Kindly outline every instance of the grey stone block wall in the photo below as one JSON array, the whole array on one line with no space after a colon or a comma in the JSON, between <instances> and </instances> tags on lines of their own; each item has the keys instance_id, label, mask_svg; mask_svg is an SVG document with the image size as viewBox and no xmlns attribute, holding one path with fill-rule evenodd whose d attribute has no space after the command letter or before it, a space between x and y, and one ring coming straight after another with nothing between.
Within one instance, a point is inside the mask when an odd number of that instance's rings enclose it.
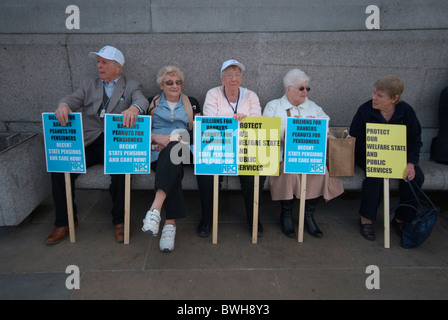
<instances>
[{"instance_id":1,"label":"grey stone block wall","mask_svg":"<svg viewBox=\"0 0 448 320\"><path fill-rule=\"evenodd\" d=\"M324 108L331 117L331 126L348 126L357 107L370 97L374 81L382 76L391 74L399 76L405 83L404 99L414 106L424 128L436 129L438 125L437 117L438 97L442 89L448 85L448 19L448 2L444 0L418 1L365 1L361 0L305 1L230 0L224 1L188 0L154 0L150 1L124 0L95 1L41 0L2 0L0 7L0 132L32 131L41 132L40 113L55 110L59 98L73 91L82 78L96 76L96 65L87 56L88 52L99 49L106 44L117 46L123 51L126 58L124 73L142 83L146 95L151 96L159 92L155 82L155 71L166 64L176 64L186 73L185 93L194 96L203 102L207 90L219 84L218 74L222 61L235 57L248 67L243 80L245 86L257 92L263 105L283 94L282 77L291 68L301 68L310 75L312 90L308 97ZM371 3L379 7L380 30L367 30L365 23L370 14L365 10ZM72 14L64 12L69 5L78 5L80 29L67 29L66 20Z\"/></svg>"}]
</instances>

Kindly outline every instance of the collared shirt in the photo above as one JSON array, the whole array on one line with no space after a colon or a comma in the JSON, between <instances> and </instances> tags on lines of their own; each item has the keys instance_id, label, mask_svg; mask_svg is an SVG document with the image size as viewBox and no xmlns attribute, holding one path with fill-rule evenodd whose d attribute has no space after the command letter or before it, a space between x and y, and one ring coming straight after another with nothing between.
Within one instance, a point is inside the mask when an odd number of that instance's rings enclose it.
<instances>
[{"instance_id":1,"label":"collared shirt","mask_svg":"<svg viewBox=\"0 0 448 320\"><path fill-rule=\"evenodd\" d=\"M286 126L287 110L290 110L291 117L296 117L305 118L310 117L317 118L326 119L330 120L330 117L324 112L322 108L312 101L307 98L303 103L297 106L292 105L288 100L286 94L282 98L273 100L267 103L262 116L281 117L281 136L283 140Z\"/></svg>"},{"instance_id":2,"label":"collared shirt","mask_svg":"<svg viewBox=\"0 0 448 320\"><path fill-rule=\"evenodd\" d=\"M119 76L118 78L117 78L113 80L108 83L103 80L103 85L105 89L105 91L109 99L111 97L113 92L116 85L116 84L120 78Z\"/></svg>"},{"instance_id":3,"label":"collared shirt","mask_svg":"<svg viewBox=\"0 0 448 320\"><path fill-rule=\"evenodd\" d=\"M106 94L108 97L109 98L112 96L114 89L117 83L120 78L120 75L119 77L113 80L108 83L103 80L103 84ZM132 106L136 106L139 110L139 114L143 114L144 113L142 108L139 105L135 104L130 105Z\"/></svg>"},{"instance_id":4,"label":"collared shirt","mask_svg":"<svg viewBox=\"0 0 448 320\"><path fill-rule=\"evenodd\" d=\"M166 100L164 92L162 95L152 117L152 125L151 134L159 134L168 135L180 132L181 131L188 131L189 125L188 117L181 99L180 98L174 109L171 109ZM159 155L159 151L155 150L151 150L151 163L157 160Z\"/></svg>"}]
</instances>

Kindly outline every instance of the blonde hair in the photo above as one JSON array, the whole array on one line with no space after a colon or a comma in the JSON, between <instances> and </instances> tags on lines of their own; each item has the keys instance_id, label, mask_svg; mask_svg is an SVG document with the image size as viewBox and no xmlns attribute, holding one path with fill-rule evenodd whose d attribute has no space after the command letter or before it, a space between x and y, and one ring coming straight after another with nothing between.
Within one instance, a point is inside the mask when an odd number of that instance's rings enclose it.
<instances>
[{"instance_id":1,"label":"blonde hair","mask_svg":"<svg viewBox=\"0 0 448 320\"><path fill-rule=\"evenodd\" d=\"M402 81L398 78L394 76L387 76L380 79L375 82L374 87L376 90L383 91L387 93L392 100L398 96L397 102L396 100L395 104L396 104L401 101L401 95L404 90L404 85Z\"/></svg>"},{"instance_id":2,"label":"blonde hair","mask_svg":"<svg viewBox=\"0 0 448 320\"><path fill-rule=\"evenodd\" d=\"M179 77L182 82L184 82L184 75L182 71L177 67L176 66L168 65L169 66L165 66L158 70L157 75L157 85L158 83L159 87L162 87L162 83L166 74Z\"/></svg>"}]
</instances>

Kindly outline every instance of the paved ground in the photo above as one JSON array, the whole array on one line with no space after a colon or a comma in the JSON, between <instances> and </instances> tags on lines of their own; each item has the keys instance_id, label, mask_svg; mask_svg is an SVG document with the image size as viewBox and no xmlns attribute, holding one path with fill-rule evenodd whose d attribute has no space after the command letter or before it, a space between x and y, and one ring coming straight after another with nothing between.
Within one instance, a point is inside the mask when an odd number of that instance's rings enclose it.
<instances>
[{"instance_id":1,"label":"paved ground","mask_svg":"<svg viewBox=\"0 0 448 320\"><path fill-rule=\"evenodd\" d=\"M121 299L202 300L285 300L308 299L448 299L448 228L446 192L432 194L433 199L444 209L432 235L420 248L404 249L399 246L399 237L391 230L391 249L383 248L382 215L376 225L377 240L373 243L363 239L358 232L357 212L360 193L348 193L327 203L323 201L319 204L315 217L324 234L324 238L316 239L305 233L303 244L295 238L288 238L281 233L279 225L279 205L270 201L269 193L264 193L261 199L260 212L264 227L264 234L254 245L242 211L242 196L237 192L221 192L218 243L213 245L210 238L199 238L195 232L200 216L199 197L197 192L186 192L187 218L177 222L176 249L170 253L161 253L158 248L159 237L152 237L140 231L141 221L152 199L152 191L133 191L131 195L131 236L129 245L115 243L110 217L110 198L107 191L95 190L76 191L80 223L76 231L76 243L70 243L68 238L54 246L45 245L43 240L53 229L53 207L51 197L44 201L20 227L0 227L0 299ZM74 284L75 273L65 271L72 264L80 269L80 289L67 289L66 282ZM366 267L376 265L380 271L378 281L370 281L376 273L366 273ZM379 285L379 289L368 289L365 281ZM391 195L391 205L396 203L396 197ZM295 208L298 216L298 200Z\"/></svg>"}]
</instances>

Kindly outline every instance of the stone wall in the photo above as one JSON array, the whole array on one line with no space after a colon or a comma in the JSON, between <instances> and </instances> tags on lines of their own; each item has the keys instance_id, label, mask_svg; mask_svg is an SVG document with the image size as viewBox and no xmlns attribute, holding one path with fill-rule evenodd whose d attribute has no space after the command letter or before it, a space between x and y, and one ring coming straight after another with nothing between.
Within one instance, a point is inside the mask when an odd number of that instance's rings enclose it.
<instances>
[{"instance_id":1,"label":"stone wall","mask_svg":"<svg viewBox=\"0 0 448 320\"><path fill-rule=\"evenodd\" d=\"M405 83L404 100L414 106L424 128L435 136L438 126L437 113L439 93L448 85L448 19L448 4L447 0L415 1L365 1L361 0L305 1L230 0L226 1L196 0L119 0L97 1L75 0L3 0L0 4L0 132L32 131L41 132L41 113L55 110L59 99L73 90L82 78L96 75L96 64L87 57L88 52L98 50L106 43L119 47L126 57L125 74L141 82L148 97L159 92L154 79L157 69L166 64L178 65L186 74L185 93L197 97L202 104L207 90L219 84L219 69L224 59L235 58L247 66L243 81L244 85L258 93L263 107L270 100L283 95L282 78L290 68L301 68L311 76L309 98L324 108L331 118L330 126L348 126L358 106L371 97L372 85L379 77L392 74L402 78ZM371 15L366 9L371 4L379 8L379 29L368 30L365 23ZM66 21L73 24L74 12L65 10L70 4L79 7L79 29L67 29Z\"/></svg>"}]
</instances>

